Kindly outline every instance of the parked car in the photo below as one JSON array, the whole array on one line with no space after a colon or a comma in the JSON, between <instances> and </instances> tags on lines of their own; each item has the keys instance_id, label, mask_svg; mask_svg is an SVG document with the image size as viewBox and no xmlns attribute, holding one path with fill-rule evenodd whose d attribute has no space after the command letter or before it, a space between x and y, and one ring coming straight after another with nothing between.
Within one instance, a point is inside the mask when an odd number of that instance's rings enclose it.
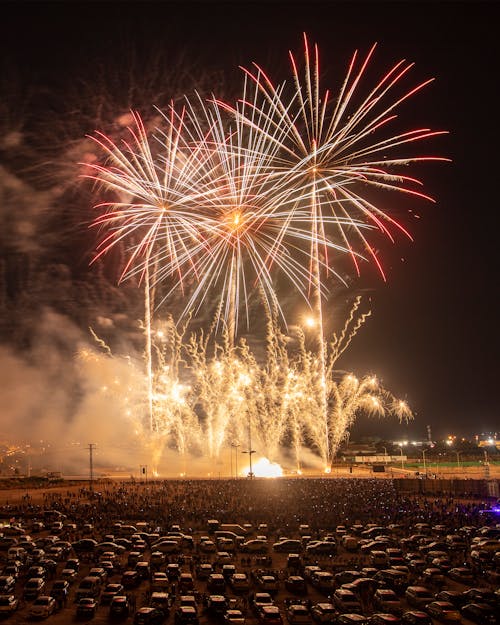
<instances>
[{"instance_id":1,"label":"parked car","mask_svg":"<svg viewBox=\"0 0 500 625\"><path fill-rule=\"evenodd\" d=\"M496 605L497 599L494 591L487 588L470 588L462 592L462 597L464 601L464 604L471 603L484 603Z\"/></svg>"},{"instance_id":2,"label":"parked car","mask_svg":"<svg viewBox=\"0 0 500 625\"><path fill-rule=\"evenodd\" d=\"M248 576L244 573L233 573L229 580L229 584L235 594L240 593L244 593L248 592L249 588L249 583Z\"/></svg>"},{"instance_id":3,"label":"parked car","mask_svg":"<svg viewBox=\"0 0 500 625\"><path fill-rule=\"evenodd\" d=\"M306 606L302 604L290 603L286 608L285 613L287 620L290 625L298 625L304 623L311 623L311 616Z\"/></svg>"},{"instance_id":4,"label":"parked car","mask_svg":"<svg viewBox=\"0 0 500 625\"><path fill-rule=\"evenodd\" d=\"M5 615L9 615L16 611L19 605L19 601L14 594L2 594L0 597L0 616Z\"/></svg>"},{"instance_id":5,"label":"parked car","mask_svg":"<svg viewBox=\"0 0 500 625\"><path fill-rule=\"evenodd\" d=\"M293 575L284 580L284 585L286 590L294 594L302 595L303 594L307 594L307 586L305 580L302 576L297 575Z\"/></svg>"},{"instance_id":6,"label":"parked car","mask_svg":"<svg viewBox=\"0 0 500 625\"><path fill-rule=\"evenodd\" d=\"M306 553L318 554L327 555L337 555L337 544L333 541L311 541L306 547Z\"/></svg>"},{"instance_id":7,"label":"parked car","mask_svg":"<svg viewBox=\"0 0 500 625\"><path fill-rule=\"evenodd\" d=\"M334 606L342 613L356 613L360 614L362 611L361 603L357 596L351 591L344 588L340 588L335 591L332 598Z\"/></svg>"},{"instance_id":8,"label":"parked car","mask_svg":"<svg viewBox=\"0 0 500 625\"><path fill-rule=\"evenodd\" d=\"M165 617L162 611L156 608L152 607L142 607L137 610L134 616L133 623L135 625L161 625L165 621Z\"/></svg>"},{"instance_id":9,"label":"parked car","mask_svg":"<svg viewBox=\"0 0 500 625\"><path fill-rule=\"evenodd\" d=\"M130 610L130 606L128 597L124 595L115 595L111 600L109 608L109 616L116 618L122 618L128 616Z\"/></svg>"},{"instance_id":10,"label":"parked car","mask_svg":"<svg viewBox=\"0 0 500 625\"><path fill-rule=\"evenodd\" d=\"M199 621L196 609L191 606L180 606L175 613L174 621L175 625L198 625Z\"/></svg>"},{"instance_id":11,"label":"parked car","mask_svg":"<svg viewBox=\"0 0 500 625\"><path fill-rule=\"evenodd\" d=\"M207 613L211 616L217 618L223 617L228 608L228 603L224 595L213 594L215 595L210 595L206 601L206 605Z\"/></svg>"},{"instance_id":12,"label":"parked car","mask_svg":"<svg viewBox=\"0 0 500 625\"><path fill-rule=\"evenodd\" d=\"M258 614L262 606L267 605L275 605L272 597L269 593L265 592L256 592L250 600L250 604L255 614Z\"/></svg>"},{"instance_id":13,"label":"parked car","mask_svg":"<svg viewBox=\"0 0 500 625\"><path fill-rule=\"evenodd\" d=\"M425 612L417 610L409 610L411 611L404 612L401 618L401 625L433 625L432 618Z\"/></svg>"},{"instance_id":14,"label":"parked car","mask_svg":"<svg viewBox=\"0 0 500 625\"><path fill-rule=\"evenodd\" d=\"M0 575L0 594L4 595L5 594L10 594L14 591L15 587L16 581L15 577L11 575Z\"/></svg>"},{"instance_id":15,"label":"parked car","mask_svg":"<svg viewBox=\"0 0 500 625\"><path fill-rule=\"evenodd\" d=\"M368 625L401 625L401 619L399 615L388 613L373 613L368 619Z\"/></svg>"},{"instance_id":16,"label":"parked car","mask_svg":"<svg viewBox=\"0 0 500 625\"><path fill-rule=\"evenodd\" d=\"M479 625L497 625L498 621L498 617L494 608L489 604L477 602L479 603L470 603L463 606L460 610L462 616Z\"/></svg>"},{"instance_id":17,"label":"parked car","mask_svg":"<svg viewBox=\"0 0 500 625\"><path fill-rule=\"evenodd\" d=\"M76 570L70 568L66 568L62 570L60 574L60 578L67 581L70 585L76 580L78 574Z\"/></svg>"},{"instance_id":18,"label":"parked car","mask_svg":"<svg viewBox=\"0 0 500 625\"><path fill-rule=\"evenodd\" d=\"M50 592L50 596L56 599L60 599L60 600L64 601L68 594L70 586L68 580L55 580L52 585Z\"/></svg>"},{"instance_id":19,"label":"parked car","mask_svg":"<svg viewBox=\"0 0 500 625\"><path fill-rule=\"evenodd\" d=\"M466 567L455 567L450 569L447 573L448 577L453 580L461 583L469 585L474 582L474 573L470 568Z\"/></svg>"},{"instance_id":20,"label":"parked car","mask_svg":"<svg viewBox=\"0 0 500 625\"><path fill-rule=\"evenodd\" d=\"M34 600L42 593L45 588L45 581L41 578L29 578L25 583L23 591L23 598L28 601Z\"/></svg>"},{"instance_id":21,"label":"parked car","mask_svg":"<svg viewBox=\"0 0 500 625\"><path fill-rule=\"evenodd\" d=\"M315 623L331 625L334 621L337 614L335 607L332 603L328 602L320 602L312 605L310 612L311 612L311 616Z\"/></svg>"},{"instance_id":22,"label":"parked car","mask_svg":"<svg viewBox=\"0 0 500 625\"><path fill-rule=\"evenodd\" d=\"M343 614L339 614L335 621L336 625L365 625L367 622L367 618L361 614L355 613L347 613Z\"/></svg>"},{"instance_id":23,"label":"parked car","mask_svg":"<svg viewBox=\"0 0 500 625\"><path fill-rule=\"evenodd\" d=\"M140 585L141 581L142 581L138 571L134 570L127 570L122 574L121 579L121 583L125 589L130 589L135 588Z\"/></svg>"},{"instance_id":24,"label":"parked car","mask_svg":"<svg viewBox=\"0 0 500 625\"><path fill-rule=\"evenodd\" d=\"M170 581L166 573L162 571L157 571L152 574L151 585L152 590L163 590L168 589L170 585Z\"/></svg>"},{"instance_id":25,"label":"parked car","mask_svg":"<svg viewBox=\"0 0 500 625\"><path fill-rule=\"evenodd\" d=\"M275 593L279 591L279 586L278 579L273 575L261 574L256 577L256 583L260 591L271 593Z\"/></svg>"},{"instance_id":26,"label":"parked car","mask_svg":"<svg viewBox=\"0 0 500 625\"><path fill-rule=\"evenodd\" d=\"M297 553L302 551L302 543L300 540L292 539L285 538L277 542L272 545L273 550L277 552L292 553Z\"/></svg>"},{"instance_id":27,"label":"parked car","mask_svg":"<svg viewBox=\"0 0 500 625\"><path fill-rule=\"evenodd\" d=\"M461 616L459 611L451 602L437 600L430 603L425 608L429 615L434 618L438 620L445 621L461 621Z\"/></svg>"},{"instance_id":28,"label":"parked car","mask_svg":"<svg viewBox=\"0 0 500 625\"><path fill-rule=\"evenodd\" d=\"M257 615L258 622L262 625L283 625L283 619L280 612L279 607L275 605L263 605L260 609Z\"/></svg>"},{"instance_id":29,"label":"parked car","mask_svg":"<svg viewBox=\"0 0 500 625\"><path fill-rule=\"evenodd\" d=\"M246 553L267 553L268 547L267 540L259 539L252 539L241 543L240 548L241 552Z\"/></svg>"},{"instance_id":30,"label":"parked car","mask_svg":"<svg viewBox=\"0 0 500 625\"><path fill-rule=\"evenodd\" d=\"M422 607L434 600L434 595L431 590L423 586L408 586L405 592L405 597L409 605L413 607Z\"/></svg>"},{"instance_id":31,"label":"parked car","mask_svg":"<svg viewBox=\"0 0 500 625\"><path fill-rule=\"evenodd\" d=\"M124 586L119 583L108 583L104 588L101 595L100 600L101 604L106 605L110 604L114 596L118 595L122 595L124 591Z\"/></svg>"},{"instance_id":32,"label":"parked car","mask_svg":"<svg viewBox=\"0 0 500 625\"><path fill-rule=\"evenodd\" d=\"M34 601L30 607L29 612L29 616L33 618L48 618L55 611L56 605L56 601L54 597L46 595L39 595Z\"/></svg>"},{"instance_id":33,"label":"parked car","mask_svg":"<svg viewBox=\"0 0 500 625\"><path fill-rule=\"evenodd\" d=\"M384 588L380 588L375 591L373 598L373 605L375 609L381 612L395 613L398 614L402 612L402 605L400 600L393 590Z\"/></svg>"},{"instance_id":34,"label":"parked car","mask_svg":"<svg viewBox=\"0 0 500 625\"><path fill-rule=\"evenodd\" d=\"M226 582L223 575L219 573L213 573L208 576L207 582L207 588L210 592L215 593L219 593L221 594L225 592Z\"/></svg>"},{"instance_id":35,"label":"parked car","mask_svg":"<svg viewBox=\"0 0 500 625\"><path fill-rule=\"evenodd\" d=\"M441 601L446 601L452 604L457 608L460 608L466 602L460 591L456 590L443 590L436 594L436 600Z\"/></svg>"},{"instance_id":36,"label":"parked car","mask_svg":"<svg viewBox=\"0 0 500 625\"><path fill-rule=\"evenodd\" d=\"M95 598L91 597L82 597L77 601L76 608L76 613L78 617L83 618L87 618L92 617L95 615L97 608L97 602Z\"/></svg>"},{"instance_id":37,"label":"parked car","mask_svg":"<svg viewBox=\"0 0 500 625\"><path fill-rule=\"evenodd\" d=\"M321 571L316 571L311 574L310 583L321 593L327 595L331 593L334 589L335 584L335 580L334 576L331 572L327 571L319 570Z\"/></svg>"},{"instance_id":38,"label":"parked car","mask_svg":"<svg viewBox=\"0 0 500 625\"><path fill-rule=\"evenodd\" d=\"M228 609L224 615L224 625L245 625L246 620L244 615L242 611L238 609Z\"/></svg>"}]
</instances>

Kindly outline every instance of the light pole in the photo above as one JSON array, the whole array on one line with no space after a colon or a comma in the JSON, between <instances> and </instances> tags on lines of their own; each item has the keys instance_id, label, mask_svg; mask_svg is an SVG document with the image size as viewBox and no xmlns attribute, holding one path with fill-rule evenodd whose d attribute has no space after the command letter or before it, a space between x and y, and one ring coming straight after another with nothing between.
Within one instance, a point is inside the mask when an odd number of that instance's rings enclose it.
<instances>
[{"instance_id":1,"label":"light pole","mask_svg":"<svg viewBox=\"0 0 500 625\"><path fill-rule=\"evenodd\" d=\"M427 477L426 463L426 459L425 455L427 451L428 450L424 449L422 450L423 462L423 468L425 477Z\"/></svg>"},{"instance_id":2,"label":"light pole","mask_svg":"<svg viewBox=\"0 0 500 625\"><path fill-rule=\"evenodd\" d=\"M387 450L385 446L383 447L384 453L384 465L387 465Z\"/></svg>"},{"instance_id":3,"label":"light pole","mask_svg":"<svg viewBox=\"0 0 500 625\"><path fill-rule=\"evenodd\" d=\"M457 459L457 467L460 471L460 456L461 452L459 451L454 452L456 453Z\"/></svg>"},{"instance_id":4,"label":"light pole","mask_svg":"<svg viewBox=\"0 0 500 625\"><path fill-rule=\"evenodd\" d=\"M485 478L488 479L490 478L490 471L488 455L487 450L484 450L484 458L485 458L484 462L484 466Z\"/></svg>"},{"instance_id":5,"label":"light pole","mask_svg":"<svg viewBox=\"0 0 500 625\"><path fill-rule=\"evenodd\" d=\"M242 453L247 454L248 452L249 456L249 470L248 477L252 480L254 476L252 468L252 454L257 452L254 450L249 449L251 450L247 451L242 451Z\"/></svg>"}]
</instances>

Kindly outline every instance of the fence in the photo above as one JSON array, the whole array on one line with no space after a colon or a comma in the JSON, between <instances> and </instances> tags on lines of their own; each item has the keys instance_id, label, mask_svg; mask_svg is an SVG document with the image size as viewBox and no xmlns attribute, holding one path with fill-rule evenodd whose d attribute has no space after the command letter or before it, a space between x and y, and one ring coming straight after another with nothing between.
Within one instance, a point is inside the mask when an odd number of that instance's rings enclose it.
<instances>
[{"instance_id":1,"label":"fence","mask_svg":"<svg viewBox=\"0 0 500 625\"><path fill-rule=\"evenodd\" d=\"M447 494L459 497L484 497L499 498L500 494L499 484L499 480L471 479L445 479L395 478L393 481L395 487L399 492L419 494Z\"/></svg>"}]
</instances>

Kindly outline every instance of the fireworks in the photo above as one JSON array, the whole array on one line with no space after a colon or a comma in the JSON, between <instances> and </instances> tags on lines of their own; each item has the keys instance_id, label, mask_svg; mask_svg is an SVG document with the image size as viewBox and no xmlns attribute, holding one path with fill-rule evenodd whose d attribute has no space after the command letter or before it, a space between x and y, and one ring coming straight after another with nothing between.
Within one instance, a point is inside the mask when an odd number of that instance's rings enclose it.
<instances>
[{"instance_id":1,"label":"fireworks","mask_svg":"<svg viewBox=\"0 0 500 625\"><path fill-rule=\"evenodd\" d=\"M223 447L248 437L248 453L252 453L251 432L263 452L272 462L286 443L294 452L298 471L303 445L311 445L329 467L348 427L360 412L372 415L396 414L400 419L411 416L405 404L397 401L371 376L339 375L334 366L369 313L357 318L358 300L340 335L326 342L321 302L328 296L328 277L337 275L333 255L349 254L359 274L361 259L371 258L384 277L382 265L367 232L377 230L394 241L393 230L410 233L387 212L377 198L381 190L428 200L420 181L401 172L404 166L444 158L412 155L405 150L424 140L444 133L427 129L395 130L398 108L432 81L404 87L413 64L400 61L383 74L373 87L362 90L375 45L361 61L355 52L336 98L321 89L318 46L312 51L304 35L304 69L290 52L293 86L273 83L259 64L245 70L243 96L234 107L217 99L187 98L179 111L171 103L151 132L138 114L133 114L130 138L119 143L99 133L95 139L107 156L103 164L90 164L91 176L113 197L97 206L103 212L92 224L106 231L97 249L97 258L120 243L128 246L122 279L139 274L145 281L147 378L150 425L159 449L162 444L175 446L184 457L204 444L210 457L219 458ZM180 292L185 295L183 313L173 326L216 299L217 317L211 329L183 341L184 331L173 341L168 359L153 338L152 295L159 284L165 287L161 303ZM297 333L298 351L289 351L290 338L281 328L287 319L276 291L277 274L285 278L294 291L312 303L317 334L317 348L308 350L302 329ZM243 310L250 329L249 299L256 292L267 316L267 358L260 363L245 342L235 343ZM215 339L223 318L222 341Z\"/></svg>"},{"instance_id":2,"label":"fireworks","mask_svg":"<svg viewBox=\"0 0 500 625\"><path fill-rule=\"evenodd\" d=\"M313 229L324 236L328 228L324 220L330 214L340 218L334 223L338 240L353 253L358 240L364 252L368 252L382 274L383 270L375 251L360 227L359 223L370 224L393 240L390 228L395 228L410 236L406 229L371 199L374 189L390 190L433 201L431 197L421 192L422 182L402 173L402 169L412 163L449 160L441 157L403 154L398 150L447 132L420 128L391 134L390 127L395 125L397 109L411 97L431 83L431 79L410 88L404 87L404 81L414 64L402 60L389 69L374 86L363 93L363 81L376 46L372 47L364 59L358 62L358 52L354 53L337 97L333 98L329 90L321 91L319 51L315 44L313 53L304 34L304 68L301 76L299 64L293 53L289 52L294 88L288 91L284 82L275 86L264 70L254 62L254 70L242 69L254 85L255 95L247 105L254 113L242 122L267 135L268 140L279 143L279 159L275 165L277 178L284 178L291 194L300 193L299 202L308 197ZM254 108L258 108L266 125L256 125ZM359 274L358 257L354 254L352 258ZM242 115L238 108L231 108L233 115ZM388 159L387 154L394 153L394 157ZM318 254L313 249L312 258Z\"/></svg>"}]
</instances>

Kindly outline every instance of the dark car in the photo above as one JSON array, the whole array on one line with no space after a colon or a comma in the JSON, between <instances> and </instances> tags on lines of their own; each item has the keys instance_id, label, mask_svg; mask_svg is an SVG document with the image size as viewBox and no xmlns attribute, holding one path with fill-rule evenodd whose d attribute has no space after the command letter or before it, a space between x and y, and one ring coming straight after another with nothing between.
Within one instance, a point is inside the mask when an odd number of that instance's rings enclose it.
<instances>
[{"instance_id":1,"label":"dark car","mask_svg":"<svg viewBox=\"0 0 500 625\"><path fill-rule=\"evenodd\" d=\"M474 582L474 574L472 570L467 567L454 567L449 570L447 574L452 580L463 583L469 585Z\"/></svg>"},{"instance_id":2,"label":"dark car","mask_svg":"<svg viewBox=\"0 0 500 625\"><path fill-rule=\"evenodd\" d=\"M283 621L280 611L278 606L274 605L264 605L258 610L257 616L258 622L262 625L282 625Z\"/></svg>"},{"instance_id":3,"label":"dark car","mask_svg":"<svg viewBox=\"0 0 500 625\"><path fill-rule=\"evenodd\" d=\"M130 611L130 606L128 597L124 595L115 595L111 600L109 608L109 613L110 617L117 619L124 618L128 616Z\"/></svg>"},{"instance_id":4,"label":"dark car","mask_svg":"<svg viewBox=\"0 0 500 625\"><path fill-rule=\"evenodd\" d=\"M463 606L460 610L461 614L466 618L480 625L497 625L498 619L495 609L490 605L485 603L481 603L470 603Z\"/></svg>"},{"instance_id":5,"label":"dark car","mask_svg":"<svg viewBox=\"0 0 500 625\"><path fill-rule=\"evenodd\" d=\"M329 555L337 555L337 547L335 542L331 541L313 541L308 544L306 548L306 553L318 554Z\"/></svg>"},{"instance_id":6,"label":"dark car","mask_svg":"<svg viewBox=\"0 0 500 625\"><path fill-rule=\"evenodd\" d=\"M124 586L119 583L108 583L104 588L100 598L101 604L106 605L110 604L114 596L118 595L122 595L124 590Z\"/></svg>"},{"instance_id":7,"label":"dark car","mask_svg":"<svg viewBox=\"0 0 500 625\"><path fill-rule=\"evenodd\" d=\"M54 597L55 599L59 599L64 601L68 594L70 586L68 581L64 580L57 580L53 582L52 587L50 591L50 596Z\"/></svg>"},{"instance_id":8,"label":"dark car","mask_svg":"<svg viewBox=\"0 0 500 625\"><path fill-rule=\"evenodd\" d=\"M432 618L425 612L417 610L413 610L405 612L402 616L401 621L402 625L433 625Z\"/></svg>"},{"instance_id":9,"label":"dark car","mask_svg":"<svg viewBox=\"0 0 500 625\"><path fill-rule=\"evenodd\" d=\"M434 600L434 596L431 590L425 587L421 586L408 586L405 592L405 596L407 601L410 606L417 607L424 606Z\"/></svg>"},{"instance_id":10,"label":"dark car","mask_svg":"<svg viewBox=\"0 0 500 625\"><path fill-rule=\"evenodd\" d=\"M340 586L344 584L353 582L354 580L365 576L361 571L353 570L345 570L335 574L335 581L338 586Z\"/></svg>"},{"instance_id":11,"label":"dark car","mask_svg":"<svg viewBox=\"0 0 500 625\"><path fill-rule=\"evenodd\" d=\"M219 573L213 573L208 577L207 584L207 588L210 592L217 593L221 593L225 592L226 582L223 575Z\"/></svg>"},{"instance_id":12,"label":"dark car","mask_svg":"<svg viewBox=\"0 0 500 625\"><path fill-rule=\"evenodd\" d=\"M275 605L271 595L265 592L256 592L250 600L250 604L255 614L258 614L263 605Z\"/></svg>"},{"instance_id":13,"label":"dark car","mask_svg":"<svg viewBox=\"0 0 500 625\"><path fill-rule=\"evenodd\" d=\"M356 613L346 613L338 615L335 621L336 625L364 625L368 622L366 617Z\"/></svg>"},{"instance_id":14,"label":"dark car","mask_svg":"<svg viewBox=\"0 0 500 625\"><path fill-rule=\"evenodd\" d=\"M497 599L494 592L488 588L470 588L462 592L462 596L464 600L464 604L473 603L484 603L488 604L495 605Z\"/></svg>"},{"instance_id":15,"label":"dark car","mask_svg":"<svg viewBox=\"0 0 500 625\"><path fill-rule=\"evenodd\" d=\"M455 606L456 608L460 608L464 603L464 599L461 592L456 590L443 590L436 594L436 600L441 601L445 601L449 602Z\"/></svg>"},{"instance_id":16,"label":"dark car","mask_svg":"<svg viewBox=\"0 0 500 625\"><path fill-rule=\"evenodd\" d=\"M174 621L175 625L198 625L199 621L197 613L195 608L191 606L180 606L175 613Z\"/></svg>"},{"instance_id":17,"label":"dark car","mask_svg":"<svg viewBox=\"0 0 500 625\"><path fill-rule=\"evenodd\" d=\"M228 607L227 601L224 595L210 595L207 599L206 605L207 613L212 616L217 617L222 617L226 611Z\"/></svg>"},{"instance_id":18,"label":"dark car","mask_svg":"<svg viewBox=\"0 0 500 625\"><path fill-rule=\"evenodd\" d=\"M307 594L307 586L305 580L302 576L292 575L287 578L284 583L286 590L292 593L297 594Z\"/></svg>"},{"instance_id":19,"label":"dark car","mask_svg":"<svg viewBox=\"0 0 500 625\"><path fill-rule=\"evenodd\" d=\"M121 579L121 583L125 589L135 588L140 585L141 581L142 581L139 572L135 570L128 570L123 573Z\"/></svg>"},{"instance_id":20,"label":"dark car","mask_svg":"<svg viewBox=\"0 0 500 625\"><path fill-rule=\"evenodd\" d=\"M19 601L13 594L2 594L0 597L0 617L4 615L10 615L18 609Z\"/></svg>"},{"instance_id":21,"label":"dark car","mask_svg":"<svg viewBox=\"0 0 500 625\"><path fill-rule=\"evenodd\" d=\"M93 552L99 543L96 540L88 538L84 538L72 543L73 550L77 553Z\"/></svg>"},{"instance_id":22,"label":"dark car","mask_svg":"<svg viewBox=\"0 0 500 625\"><path fill-rule=\"evenodd\" d=\"M135 613L133 621L134 625L160 625L164 622L165 618L164 613L160 610L156 608L152 607L142 607Z\"/></svg>"},{"instance_id":23,"label":"dark car","mask_svg":"<svg viewBox=\"0 0 500 625\"><path fill-rule=\"evenodd\" d=\"M78 617L87 618L92 617L95 615L97 608L97 602L95 598L89 597L83 597L78 600L76 607L76 613Z\"/></svg>"},{"instance_id":24,"label":"dark car","mask_svg":"<svg viewBox=\"0 0 500 625\"><path fill-rule=\"evenodd\" d=\"M333 604L328 602L320 602L313 605L310 610L311 616L315 623L321 624L325 624L329 625L333 623L338 613L337 612Z\"/></svg>"},{"instance_id":25,"label":"dark car","mask_svg":"<svg viewBox=\"0 0 500 625\"><path fill-rule=\"evenodd\" d=\"M23 592L23 598L28 601L36 599L42 592L45 587L45 581L41 578L31 578L26 581Z\"/></svg>"},{"instance_id":26,"label":"dark car","mask_svg":"<svg viewBox=\"0 0 500 625\"><path fill-rule=\"evenodd\" d=\"M461 621L460 613L456 606L449 602L445 601L435 601L428 604L425 609L432 617L438 620L445 621Z\"/></svg>"},{"instance_id":27,"label":"dark car","mask_svg":"<svg viewBox=\"0 0 500 625\"><path fill-rule=\"evenodd\" d=\"M15 590L16 579L11 575L0 575L0 594L9 594Z\"/></svg>"},{"instance_id":28,"label":"dark car","mask_svg":"<svg viewBox=\"0 0 500 625\"><path fill-rule=\"evenodd\" d=\"M401 625L401 618L395 614L385 613L375 613L368 618L368 625Z\"/></svg>"}]
</instances>

